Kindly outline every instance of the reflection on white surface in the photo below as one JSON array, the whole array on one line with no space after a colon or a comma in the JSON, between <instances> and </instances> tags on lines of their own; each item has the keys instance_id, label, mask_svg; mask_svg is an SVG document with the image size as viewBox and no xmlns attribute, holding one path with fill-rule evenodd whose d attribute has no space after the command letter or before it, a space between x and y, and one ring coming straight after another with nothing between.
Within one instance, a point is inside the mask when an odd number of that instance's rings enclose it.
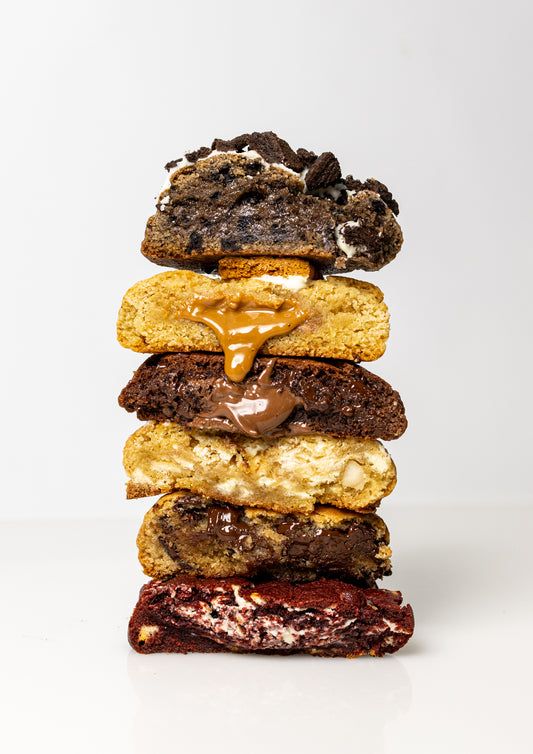
<instances>
[{"instance_id":1,"label":"reflection on white surface","mask_svg":"<svg viewBox=\"0 0 533 754\"><path fill-rule=\"evenodd\" d=\"M134 545L137 521L66 521L0 525L0 605L3 655L0 673L1 751L46 754L263 754L375 754L531 754L530 736L532 655L524 651L533 633L529 543L533 534L533 512L517 508L479 510L395 507L392 503L383 511L391 530L394 574L387 582L393 589L400 586L416 615L415 637L394 657L349 660L301 657L288 658L223 655L136 655L126 644L126 624L144 578L139 570Z\"/></svg>"},{"instance_id":2,"label":"reflection on white surface","mask_svg":"<svg viewBox=\"0 0 533 754\"><path fill-rule=\"evenodd\" d=\"M131 653L128 658L128 673L137 698L134 734L135 752L146 752L157 743L179 738L180 745L193 747L201 744L206 751L219 745L222 732L233 739L235 751L266 752L335 751L337 746L348 752L362 751L368 754L385 752L384 729L390 721L408 710L411 702L411 686L408 674L401 661L395 657L379 659L363 658L353 660L295 657L286 658L220 655L184 656L142 656ZM198 709L202 716L199 724Z\"/></svg>"}]
</instances>

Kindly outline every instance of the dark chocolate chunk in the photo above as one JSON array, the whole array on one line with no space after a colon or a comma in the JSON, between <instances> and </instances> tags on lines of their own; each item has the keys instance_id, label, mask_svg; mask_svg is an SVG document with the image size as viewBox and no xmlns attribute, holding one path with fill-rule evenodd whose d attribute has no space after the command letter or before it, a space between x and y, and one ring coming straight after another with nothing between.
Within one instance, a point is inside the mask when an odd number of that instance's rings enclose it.
<instances>
[{"instance_id":1,"label":"dark chocolate chunk","mask_svg":"<svg viewBox=\"0 0 533 754\"><path fill-rule=\"evenodd\" d=\"M376 580L390 574L389 534L384 522L376 514L339 511L325 506L319 506L310 514L285 514L256 508L236 507L188 492L180 492L167 495L160 499L146 515L137 540L140 560L146 574L152 578L188 573L203 577L242 577L258 579L277 579L295 581L307 581L322 577L337 578L367 587L375 585Z\"/></svg>"}]
</instances>

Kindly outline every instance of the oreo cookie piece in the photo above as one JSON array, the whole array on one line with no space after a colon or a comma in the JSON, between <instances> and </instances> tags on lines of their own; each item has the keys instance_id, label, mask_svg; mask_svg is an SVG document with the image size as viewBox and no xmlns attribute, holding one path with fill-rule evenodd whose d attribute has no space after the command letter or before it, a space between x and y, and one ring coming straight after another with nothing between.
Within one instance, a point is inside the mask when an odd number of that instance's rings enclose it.
<instances>
[{"instance_id":1,"label":"oreo cookie piece","mask_svg":"<svg viewBox=\"0 0 533 754\"><path fill-rule=\"evenodd\" d=\"M318 505L311 514L284 514L260 508L238 507L185 491L180 491L161 498L146 514L137 539L140 561L147 576L158 578L180 574L204 577L240 577L256 579L278 579L292 581L306 581L323 577L338 578L366 587L374 586L377 580L391 573L388 529L380 517L372 513L362 514Z\"/></svg>"},{"instance_id":2,"label":"oreo cookie piece","mask_svg":"<svg viewBox=\"0 0 533 754\"><path fill-rule=\"evenodd\" d=\"M403 403L398 393L385 381L353 362L281 357L257 357L244 381L238 384L232 383L224 376L224 355L208 353L169 353L150 357L137 370L119 396L119 404L129 412L136 412L139 420L172 421L192 429L217 430L247 435L251 437L299 434L323 434L341 437L362 437L389 440L397 438L405 431L407 424Z\"/></svg>"},{"instance_id":3,"label":"oreo cookie piece","mask_svg":"<svg viewBox=\"0 0 533 754\"><path fill-rule=\"evenodd\" d=\"M349 176L343 179L340 164L332 151L317 155L305 149L294 150L273 132L255 132L227 140L215 139L210 147L203 147L167 164L168 182L158 197L156 212L148 221L141 252L153 262L166 266L194 269L214 269L220 258L232 256L300 257L311 261L324 271L377 270L393 259L401 248L403 237L396 219L398 206L386 186L375 179L361 181Z\"/></svg>"},{"instance_id":4,"label":"oreo cookie piece","mask_svg":"<svg viewBox=\"0 0 533 754\"><path fill-rule=\"evenodd\" d=\"M321 656L354 657L365 655L380 656L395 652L406 644L414 630L413 611L409 605L402 606L402 595L398 592L376 589L364 589L336 580L322 580L301 584L273 581L259 584L239 579L198 579L194 577L175 577L170 579L154 580L143 587L129 624L129 641L133 649L142 653L165 652L230 652L268 654L285 654L304 653Z\"/></svg>"}]
</instances>

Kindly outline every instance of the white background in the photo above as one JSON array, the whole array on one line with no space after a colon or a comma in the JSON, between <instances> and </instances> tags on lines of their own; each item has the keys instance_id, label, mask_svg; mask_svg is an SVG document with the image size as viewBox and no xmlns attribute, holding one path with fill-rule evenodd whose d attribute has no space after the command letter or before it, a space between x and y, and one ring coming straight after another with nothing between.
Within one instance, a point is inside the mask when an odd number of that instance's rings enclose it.
<instances>
[{"instance_id":1,"label":"white background","mask_svg":"<svg viewBox=\"0 0 533 754\"><path fill-rule=\"evenodd\" d=\"M142 358L117 347L114 328L121 296L133 282L161 271L139 254L144 227L164 178L163 163L192 148L250 130L275 130L296 147L335 151L346 174L383 179L399 199L406 244L394 263L367 277L382 287L392 315L392 331L386 356L371 367L401 391L410 419L409 433L390 447L399 469L399 484L389 505L532 502L531 465L532 419L530 385L532 314L530 286L533 271L532 224L531 4L527 2L334 2L271 0L263 2L95 2L12 3L0 50L7 81L2 120L3 294L4 422L7 468L2 480L2 510L10 516L139 514L143 503L122 501L121 447L137 421L116 406L116 396Z\"/></svg>"},{"instance_id":2,"label":"white background","mask_svg":"<svg viewBox=\"0 0 533 754\"><path fill-rule=\"evenodd\" d=\"M523 652L532 636L528 547L531 540L531 347L532 207L531 2L465 0L352 2L307 0L152 2L110 0L38 2L11 2L0 31L2 212L2 489L0 517L33 520L0 527L4 663L7 751L213 751L512 752L529 752L531 657ZM168 160L219 137L271 128L295 146L336 152L345 173L382 179L399 199L406 244L394 264L366 277L382 287L393 318L387 355L371 367L401 391L411 421L408 433L389 447L399 468L399 485L380 510L392 529L395 572L387 586L401 587L416 609L417 633L407 649L390 660L349 663L251 658L141 657L127 651L123 632L142 577L135 560L134 535L148 501L124 501L120 450L138 422L117 407L116 396L143 357L118 348L113 328L122 295L133 282L161 271L142 257L138 247Z\"/></svg>"}]
</instances>

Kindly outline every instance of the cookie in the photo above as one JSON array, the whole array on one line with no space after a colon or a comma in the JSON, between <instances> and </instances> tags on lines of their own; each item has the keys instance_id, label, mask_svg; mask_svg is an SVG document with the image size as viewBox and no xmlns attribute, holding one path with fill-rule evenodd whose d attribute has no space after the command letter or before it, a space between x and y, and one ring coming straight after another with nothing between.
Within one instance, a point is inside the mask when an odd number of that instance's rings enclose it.
<instances>
[{"instance_id":1,"label":"cookie","mask_svg":"<svg viewBox=\"0 0 533 754\"><path fill-rule=\"evenodd\" d=\"M226 351L225 372L235 381L242 380L251 366L256 352L273 355L335 358L359 361L373 361L384 353L389 332L389 316L381 291L370 283L339 277L308 281L298 290L258 278L223 281L189 271L172 271L162 273L137 283L125 294L118 318L117 333L120 344L137 352L150 353L204 351L215 352Z\"/></svg>"},{"instance_id":2,"label":"cookie","mask_svg":"<svg viewBox=\"0 0 533 754\"><path fill-rule=\"evenodd\" d=\"M119 397L119 404L128 411L135 412L140 420L173 421L191 429L222 430L254 437L267 435L272 437L295 434L325 434L340 437L363 437L390 440L397 438L405 431L407 423L403 404L399 395L388 383L360 366L351 362L282 357L257 357L249 373L240 384L232 383L224 375L224 359L221 354L205 353L169 353L150 357L138 369Z\"/></svg>"},{"instance_id":3,"label":"cookie","mask_svg":"<svg viewBox=\"0 0 533 754\"><path fill-rule=\"evenodd\" d=\"M146 514L137 539L140 561L146 575L157 578L182 574L203 577L235 577L305 581L322 577L343 579L367 587L391 572L390 563L389 533L382 519L372 513L360 514L327 507L317 507L312 514L284 514L257 508L231 506L199 495L182 491L164 496Z\"/></svg>"},{"instance_id":4,"label":"cookie","mask_svg":"<svg viewBox=\"0 0 533 754\"><path fill-rule=\"evenodd\" d=\"M293 283L300 284L301 279L308 280L319 276L311 263L303 259L291 258L259 257L224 257L218 261L218 275L225 280L267 276L271 278L290 278L290 280L280 280L282 284L289 285Z\"/></svg>"},{"instance_id":5,"label":"cookie","mask_svg":"<svg viewBox=\"0 0 533 754\"><path fill-rule=\"evenodd\" d=\"M303 149L294 152L288 144L271 132L257 132L226 141L215 139L210 148L205 147L167 164L168 182L158 197L155 214L149 218L141 252L154 263L172 267L213 269L220 258L232 256L298 257L307 259L326 271L377 270L392 260L401 248L403 237L396 218L398 206L386 186L374 179L360 181L350 176L343 178L338 160L330 151L318 155Z\"/></svg>"},{"instance_id":6,"label":"cookie","mask_svg":"<svg viewBox=\"0 0 533 754\"><path fill-rule=\"evenodd\" d=\"M241 653L282 654L305 653L320 656L355 657L362 655L382 656L396 651L406 644L415 629L411 605L402 605L401 593L379 589L365 589L337 580L320 580L301 584L273 581L260 584L240 579L198 579L194 577L179 576L170 579L154 580L143 587L129 624L128 638L133 649L141 653L166 652L219 652L228 651Z\"/></svg>"},{"instance_id":7,"label":"cookie","mask_svg":"<svg viewBox=\"0 0 533 754\"><path fill-rule=\"evenodd\" d=\"M392 491L396 480L395 467L388 453L378 441L352 438L340 439L319 435L256 439L235 435L186 430L173 422L145 424L127 439L124 451L124 465L127 476L127 493L130 499L185 489L236 505L257 506L281 512L311 512L318 503L351 510L375 509L381 499Z\"/></svg>"}]
</instances>

